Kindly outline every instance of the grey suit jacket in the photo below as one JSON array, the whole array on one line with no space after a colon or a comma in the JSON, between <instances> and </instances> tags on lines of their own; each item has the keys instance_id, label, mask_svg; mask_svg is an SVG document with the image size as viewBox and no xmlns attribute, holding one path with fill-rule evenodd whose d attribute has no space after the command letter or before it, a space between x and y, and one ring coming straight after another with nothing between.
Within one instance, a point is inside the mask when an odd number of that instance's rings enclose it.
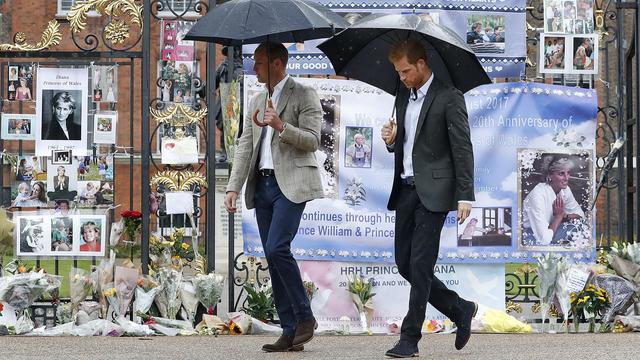
<instances>
[{"instance_id":1,"label":"grey suit jacket","mask_svg":"<svg viewBox=\"0 0 640 360\"><path fill-rule=\"evenodd\" d=\"M419 117L412 152L415 184L418 195L425 208L432 211L443 212L457 210L457 202L461 200L474 201L474 163L472 146L464 96L459 90L434 78L424 100ZM390 211L396 209L400 191L404 152L403 143L405 136L405 114L409 98L409 91L403 87L396 96L397 122L398 128L395 145L387 148L395 154L395 169L393 186L387 207Z\"/></svg>"},{"instance_id":2,"label":"grey suit jacket","mask_svg":"<svg viewBox=\"0 0 640 360\"><path fill-rule=\"evenodd\" d=\"M311 88L297 83L290 77L286 82L279 99L276 109L281 119L287 124L285 131L280 134L274 130L271 142L271 147L275 176L280 189L287 199L295 203L300 203L323 197L323 193L320 175L315 155L320 143L322 112L320 100L316 92ZM249 105L247 115L244 121L244 128L236 149L231 173L226 191L240 192L242 186L246 178L247 182L245 193L245 203L248 209L254 208L254 198L257 179L257 163L259 151L261 128L255 125L251 118L256 109L260 109L259 117L261 121L264 113L266 90L252 98Z\"/></svg>"}]
</instances>

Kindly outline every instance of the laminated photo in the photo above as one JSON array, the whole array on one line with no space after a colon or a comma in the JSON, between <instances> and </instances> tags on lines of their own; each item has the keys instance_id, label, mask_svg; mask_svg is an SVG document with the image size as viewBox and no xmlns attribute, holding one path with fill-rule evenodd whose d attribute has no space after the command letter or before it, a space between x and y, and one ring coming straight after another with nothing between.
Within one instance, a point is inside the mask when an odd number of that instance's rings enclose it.
<instances>
[{"instance_id":1,"label":"laminated photo","mask_svg":"<svg viewBox=\"0 0 640 360\"><path fill-rule=\"evenodd\" d=\"M35 115L31 114L8 114L2 113L2 121L1 138L4 140L35 140L34 125Z\"/></svg>"}]
</instances>

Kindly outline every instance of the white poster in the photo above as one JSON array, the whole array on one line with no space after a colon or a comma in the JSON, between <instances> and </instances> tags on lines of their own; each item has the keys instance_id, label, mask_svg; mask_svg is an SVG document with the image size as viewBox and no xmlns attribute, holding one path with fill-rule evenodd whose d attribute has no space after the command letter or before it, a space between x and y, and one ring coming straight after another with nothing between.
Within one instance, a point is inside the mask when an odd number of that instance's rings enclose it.
<instances>
[{"instance_id":1,"label":"white poster","mask_svg":"<svg viewBox=\"0 0 640 360\"><path fill-rule=\"evenodd\" d=\"M94 115L94 143L99 144L116 144L117 112L99 112Z\"/></svg>"},{"instance_id":2,"label":"white poster","mask_svg":"<svg viewBox=\"0 0 640 360\"><path fill-rule=\"evenodd\" d=\"M87 155L87 124L88 102L88 68L38 68L37 84L36 118L40 123L36 128L36 155L41 156L50 156L53 150L71 150L74 156L82 156Z\"/></svg>"},{"instance_id":3,"label":"white poster","mask_svg":"<svg viewBox=\"0 0 640 360\"><path fill-rule=\"evenodd\" d=\"M373 333L387 333L389 324L393 322L400 323L406 314L408 308L410 287L409 283L399 275L397 266L377 263L360 263L317 261L299 261L299 268L304 281L313 281L317 289L311 301L311 307L319 325L319 330L336 330L344 328L339 318L345 316L350 319L349 330L354 333L363 332L359 315L348 291L348 281L355 276L362 276L364 280L373 282L373 311L370 326ZM450 289L455 291L463 298L499 310L504 310L504 295L505 291L504 272L504 264L437 264L434 269L435 275ZM435 321L442 325L446 317L428 304L423 332L429 322Z\"/></svg>"}]
</instances>

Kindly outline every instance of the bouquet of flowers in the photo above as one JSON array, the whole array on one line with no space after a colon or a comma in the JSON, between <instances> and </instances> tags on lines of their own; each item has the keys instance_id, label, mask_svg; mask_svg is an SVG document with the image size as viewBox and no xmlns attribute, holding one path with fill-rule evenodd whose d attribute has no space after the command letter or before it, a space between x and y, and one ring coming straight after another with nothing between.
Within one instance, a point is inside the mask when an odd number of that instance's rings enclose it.
<instances>
[{"instance_id":1,"label":"bouquet of flowers","mask_svg":"<svg viewBox=\"0 0 640 360\"><path fill-rule=\"evenodd\" d=\"M155 302L163 318L175 319L176 315L180 308L181 304L179 290L181 286L182 278L182 274L180 271L170 268L161 268L157 273L156 280L159 284L161 288L156 297Z\"/></svg>"},{"instance_id":2,"label":"bouquet of flowers","mask_svg":"<svg viewBox=\"0 0 640 360\"><path fill-rule=\"evenodd\" d=\"M607 309L611 304L611 303L608 293L603 289L592 284L588 284L583 290L576 294L572 292L570 296L571 307L571 311L574 317L575 331L577 332L579 328L580 319L585 319L589 321L589 332L594 332L595 328L595 318Z\"/></svg>"},{"instance_id":3,"label":"bouquet of flowers","mask_svg":"<svg viewBox=\"0 0 640 360\"><path fill-rule=\"evenodd\" d=\"M180 288L180 297L182 304L187 313L187 317L182 317L186 319L187 318L194 322L198 304L197 292L194 285L189 281L183 281Z\"/></svg>"},{"instance_id":4,"label":"bouquet of flowers","mask_svg":"<svg viewBox=\"0 0 640 360\"><path fill-rule=\"evenodd\" d=\"M124 220L124 232L127 236L129 242L133 243L135 240L136 234L140 228L142 224L142 214L138 211L127 210L122 212L121 211L121 215Z\"/></svg>"},{"instance_id":5,"label":"bouquet of flowers","mask_svg":"<svg viewBox=\"0 0 640 360\"><path fill-rule=\"evenodd\" d=\"M137 312L146 313L148 312L156 297L156 296L161 289L158 284L153 278L146 275L143 275L138 278L136 290L135 294L136 298L135 305L135 310L137 314Z\"/></svg>"},{"instance_id":6,"label":"bouquet of flowers","mask_svg":"<svg viewBox=\"0 0 640 360\"><path fill-rule=\"evenodd\" d=\"M555 287L556 298L558 301L559 306L564 318L565 324L565 329L567 333L569 331L568 326L568 318L570 310L570 292L568 288L569 273L571 268L571 264L564 258L559 258L557 264L557 279Z\"/></svg>"},{"instance_id":7,"label":"bouquet of flowers","mask_svg":"<svg viewBox=\"0 0 640 360\"><path fill-rule=\"evenodd\" d=\"M121 316L125 315L128 307L133 297L134 292L136 288L138 275L136 269L118 266L115 270L115 275L114 279L119 308L118 314Z\"/></svg>"},{"instance_id":8,"label":"bouquet of flowers","mask_svg":"<svg viewBox=\"0 0 640 360\"><path fill-rule=\"evenodd\" d=\"M86 299L86 298L92 291L94 285L92 276L86 270L78 268L71 268L69 275L70 281L70 297L73 316L77 313L79 304Z\"/></svg>"},{"instance_id":9,"label":"bouquet of flowers","mask_svg":"<svg viewBox=\"0 0 640 360\"><path fill-rule=\"evenodd\" d=\"M94 292L98 294L99 300L101 307L101 318L106 319L107 316L108 306L109 305L106 299L102 294L104 288L105 290L106 285L113 282L113 272L115 261L115 253L112 252L110 258L101 260L100 264L93 270L93 278Z\"/></svg>"},{"instance_id":10,"label":"bouquet of flowers","mask_svg":"<svg viewBox=\"0 0 640 360\"><path fill-rule=\"evenodd\" d=\"M539 265L537 270L540 280L540 300L542 320L542 333L544 330L545 318L548 312L555 293L555 285L558 274L557 262L558 260L549 254L538 258Z\"/></svg>"},{"instance_id":11,"label":"bouquet of flowers","mask_svg":"<svg viewBox=\"0 0 640 360\"><path fill-rule=\"evenodd\" d=\"M247 293L246 304L242 309L250 316L265 322L273 320L276 314L276 310L274 301L272 285L269 283L262 286L257 286L254 284L245 284L244 289Z\"/></svg>"},{"instance_id":12,"label":"bouquet of flowers","mask_svg":"<svg viewBox=\"0 0 640 360\"><path fill-rule=\"evenodd\" d=\"M348 287L347 289L350 293L354 304L359 312L362 330L370 334L372 333L369 325L373 310L373 304L372 299L376 294L372 292L373 288L373 280L372 278L365 280L363 276L359 276L355 275L353 278L348 280Z\"/></svg>"},{"instance_id":13,"label":"bouquet of flowers","mask_svg":"<svg viewBox=\"0 0 640 360\"><path fill-rule=\"evenodd\" d=\"M305 289L306 294L309 300L309 302L311 302L316 293L318 289L313 281L303 281L303 285Z\"/></svg>"},{"instance_id":14,"label":"bouquet of flowers","mask_svg":"<svg viewBox=\"0 0 640 360\"><path fill-rule=\"evenodd\" d=\"M178 270L192 261L195 256L194 250L190 244L185 241L184 229L177 229L166 239L159 235L153 235L150 239L150 244L151 266L155 271L164 265L169 265ZM170 259L167 261L167 256Z\"/></svg>"},{"instance_id":15,"label":"bouquet of flowers","mask_svg":"<svg viewBox=\"0 0 640 360\"><path fill-rule=\"evenodd\" d=\"M105 285L104 284L103 289L101 295L103 297L107 300L108 304L113 308L115 313L119 316L120 307L119 306L118 300L116 296L116 288L114 287L114 283L110 283Z\"/></svg>"},{"instance_id":16,"label":"bouquet of flowers","mask_svg":"<svg viewBox=\"0 0 640 360\"><path fill-rule=\"evenodd\" d=\"M197 275L193 280L193 284L195 287L197 299L206 307L209 315L213 315L213 310L219 300L223 290L225 277L223 275L212 273L205 275Z\"/></svg>"},{"instance_id":17,"label":"bouquet of flowers","mask_svg":"<svg viewBox=\"0 0 640 360\"><path fill-rule=\"evenodd\" d=\"M42 271L36 272L26 272L8 276L0 277L0 301L4 302L19 310L23 310L28 308L37 300L46 294L50 295L60 287L62 277L47 274Z\"/></svg>"}]
</instances>

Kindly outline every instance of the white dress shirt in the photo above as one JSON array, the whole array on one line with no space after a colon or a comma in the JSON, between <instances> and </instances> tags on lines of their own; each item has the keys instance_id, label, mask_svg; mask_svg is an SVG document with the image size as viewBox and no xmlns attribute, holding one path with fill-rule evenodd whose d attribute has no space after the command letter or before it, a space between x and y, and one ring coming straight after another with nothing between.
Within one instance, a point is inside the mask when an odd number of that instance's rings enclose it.
<instances>
[{"instance_id":1,"label":"white dress shirt","mask_svg":"<svg viewBox=\"0 0 640 360\"><path fill-rule=\"evenodd\" d=\"M404 125L405 131L405 138L403 144L403 170L401 174L401 178L406 178L414 176L412 156L416 132L420 114L425 98L434 78L433 72L425 84L414 92L414 88L410 90L411 93L405 115ZM466 200L459 200L458 203L472 204L472 201Z\"/></svg>"},{"instance_id":2,"label":"white dress shirt","mask_svg":"<svg viewBox=\"0 0 640 360\"><path fill-rule=\"evenodd\" d=\"M265 137L262 141L260 151L259 169L274 169L273 162L271 147L271 142L273 135L274 129L270 126L266 126L266 132ZM271 99L273 104L276 109L278 107L278 103L282 90L286 82L289 78L289 75L287 75L274 87ZM264 109L260 110L264 112Z\"/></svg>"},{"instance_id":3,"label":"white dress shirt","mask_svg":"<svg viewBox=\"0 0 640 360\"><path fill-rule=\"evenodd\" d=\"M410 89L411 94L405 114L404 129L405 127L405 138L403 144L404 157L403 158L403 171L401 174L401 178L406 178L414 176L412 159L413 149L419 118L423 103L429 88L433 81L434 77L432 73L431 75L425 84L414 93L414 89ZM417 97L415 96L417 92Z\"/></svg>"}]
</instances>

